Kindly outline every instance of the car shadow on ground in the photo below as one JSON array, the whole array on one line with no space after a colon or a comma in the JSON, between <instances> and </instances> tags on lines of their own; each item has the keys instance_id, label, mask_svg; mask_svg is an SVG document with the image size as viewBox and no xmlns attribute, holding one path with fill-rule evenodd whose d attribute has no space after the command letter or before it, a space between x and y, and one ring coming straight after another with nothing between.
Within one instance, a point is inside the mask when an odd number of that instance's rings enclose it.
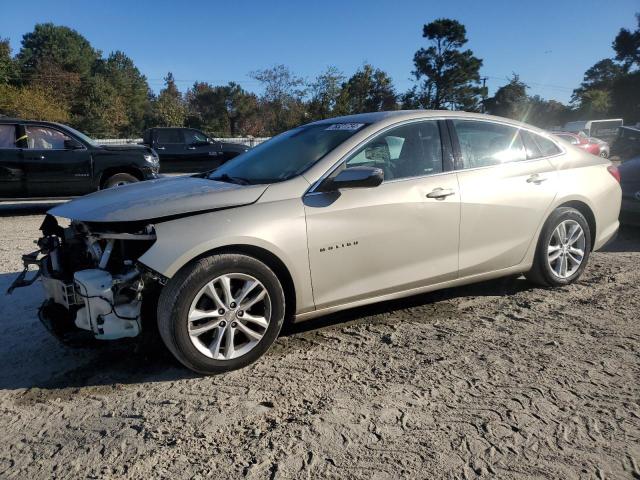
<instances>
[{"instance_id":1,"label":"car shadow on ground","mask_svg":"<svg viewBox=\"0 0 640 480\"><path fill-rule=\"evenodd\" d=\"M37 390L39 396L46 395L42 390L55 391L90 387L111 389L116 385L171 381L200 377L180 365L165 348L155 328L146 328L144 337L110 342L96 342L89 347L73 348L63 346L45 330L35 317L40 299L40 289L36 286L17 290L13 297L5 296L6 289L17 273L0 274L0 333L4 337L0 349L0 390L25 388ZM391 324L402 321L394 319L394 312L421 307L420 315L444 317L458 314L456 308L449 300L457 298L490 296L505 297L536 288L522 277L509 276L504 278L416 295L411 297L383 302L339 312L302 323L285 325L281 334L284 338L296 335L312 335L316 332L362 322ZM604 252L640 252L640 229L624 227L615 241L608 245ZM278 355L286 354L287 348L297 348L290 342L277 342L274 349ZM278 361L269 354L261 361Z\"/></svg>"}]
</instances>

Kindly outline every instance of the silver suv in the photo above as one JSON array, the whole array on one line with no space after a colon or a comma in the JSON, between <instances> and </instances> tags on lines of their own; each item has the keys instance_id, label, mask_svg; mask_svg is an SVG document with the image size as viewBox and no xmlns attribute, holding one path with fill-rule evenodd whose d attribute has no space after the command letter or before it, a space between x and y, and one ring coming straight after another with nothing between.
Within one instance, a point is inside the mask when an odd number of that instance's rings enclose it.
<instances>
[{"instance_id":1,"label":"silver suv","mask_svg":"<svg viewBox=\"0 0 640 480\"><path fill-rule=\"evenodd\" d=\"M365 114L324 120L290 130L208 173L152 181L95 193L50 210L43 224L39 251L25 257L25 263L39 265L46 298L39 315L44 323L64 341L73 341L82 333L102 340L140 335L145 318L145 303L154 309L157 291L157 321L162 339L180 362L196 372L210 374L243 367L260 357L276 338L285 320L297 322L351 307L523 272L531 281L544 286L561 286L577 281L586 266L590 252L603 246L617 231L621 196L617 170L606 160L588 154L534 127L486 115L438 111L408 111ZM55 217L72 220L64 229ZM15 286L31 282L21 276Z\"/></svg>"}]
</instances>

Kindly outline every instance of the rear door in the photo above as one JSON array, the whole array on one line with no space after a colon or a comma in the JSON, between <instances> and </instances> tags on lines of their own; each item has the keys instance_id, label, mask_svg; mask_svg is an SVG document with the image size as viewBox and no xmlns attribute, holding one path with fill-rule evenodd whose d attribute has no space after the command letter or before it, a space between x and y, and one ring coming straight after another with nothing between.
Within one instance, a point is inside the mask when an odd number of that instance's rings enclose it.
<instances>
[{"instance_id":1,"label":"rear door","mask_svg":"<svg viewBox=\"0 0 640 480\"><path fill-rule=\"evenodd\" d=\"M13 124L0 124L0 197L5 198L11 198L24 197L27 195L26 188L26 178L21 150L17 147L17 125Z\"/></svg>"},{"instance_id":2,"label":"rear door","mask_svg":"<svg viewBox=\"0 0 640 480\"><path fill-rule=\"evenodd\" d=\"M182 129L174 128L159 128L154 131L155 141L154 148L158 154L160 162L160 173L167 174L184 172L182 164L186 155L185 144Z\"/></svg>"},{"instance_id":3,"label":"rear door","mask_svg":"<svg viewBox=\"0 0 640 480\"><path fill-rule=\"evenodd\" d=\"M22 150L27 179L27 191L30 196L42 197L57 196L73 196L87 193L92 190L92 179L91 156L86 147L76 148L67 148L65 142L73 139L62 130L49 126L28 124L24 126L27 144L26 148Z\"/></svg>"},{"instance_id":4,"label":"rear door","mask_svg":"<svg viewBox=\"0 0 640 480\"><path fill-rule=\"evenodd\" d=\"M202 132L192 129L185 129L184 132L185 149L186 153L185 158L181 166L185 173L205 172L216 168L223 162L223 154L221 146L219 142L214 142Z\"/></svg>"},{"instance_id":5,"label":"rear door","mask_svg":"<svg viewBox=\"0 0 640 480\"><path fill-rule=\"evenodd\" d=\"M491 121L454 119L449 121L458 152L457 166L461 200L459 275L463 277L508 268L521 262L557 192L557 174L547 157L562 152L555 144L546 138L539 137L546 142L547 153L543 153L541 147L534 141L537 134L522 131L514 126Z\"/></svg>"}]
</instances>

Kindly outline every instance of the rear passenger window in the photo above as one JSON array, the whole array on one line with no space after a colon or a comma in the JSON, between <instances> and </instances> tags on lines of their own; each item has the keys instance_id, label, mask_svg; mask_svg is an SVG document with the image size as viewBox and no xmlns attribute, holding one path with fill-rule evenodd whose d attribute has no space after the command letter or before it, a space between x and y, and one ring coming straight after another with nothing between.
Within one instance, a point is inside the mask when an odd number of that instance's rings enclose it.
<instances>
[{"instance_id":1,"label":"rear passenger window","mask_svg":"<svg viewBox=\"0 0 640 480\"><path fill-rule=\"evenodd\" d=\"M157 143L162 144L179 144L183 143L183 138L182 134L180 130L170 129L162 129L157 131Z\"/></svg>"},{"instance_id":2,"label":"rear passenger window","mask_svg":"<svg viewBox=\"0 0 640 480\"><path fill-rule=\"evenodd\" d=\"M520 134L522 138L526 153L527 159L534 159L539 158L544 156L541 151L538 145L534 139L534 135L524 130L520 130Z\"/></svg>"},{"instance_id":3,"label":"rear passenger window","mask_svg":"<svg viewBox=\"0 0 640 480\"><path fill-rule=\"evenodd\" d=\"M561 151L554 142L546 138L539 135L531 135L534 137L535 141L539 147L543 156L550 156L559 154Z\"/></svg>"},{"instance_id":4,"label":"rear passenger window","mask_svg":"<svg viewBox=\"0 0 640 480\"><path fill-rule=\"evenodd\" d=\"M524 144L517 128L502 124L490 122L467 120L453 120L461 150L463 166L464 169L477 168L524 160L527 158Z\"/></svg>"},{"instance_id":5,"label":"rear passenger window","mask_svg":"<svg viewBox=\"0 0 640 480\"><path fill-rule=\"evenodd\" d=\"M6 149L7 148L16 148L15 125L0 125L0 148Z\"/></svg>"}]
</instances>

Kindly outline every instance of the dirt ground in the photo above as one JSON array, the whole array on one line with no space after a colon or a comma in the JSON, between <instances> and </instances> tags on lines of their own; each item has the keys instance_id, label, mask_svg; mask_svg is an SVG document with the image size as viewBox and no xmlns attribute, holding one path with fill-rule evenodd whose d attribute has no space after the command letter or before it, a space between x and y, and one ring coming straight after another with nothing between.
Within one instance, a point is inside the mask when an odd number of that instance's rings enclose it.
<instances>
[{"instance_id":1,"label":"dirt ground","mask_svg":"<svg viewBox=\"0 0 640 480\"><path fill-rule=\"evenodd\" d=\"M354 310L290 328L262 360L246 369L216 377L200 378L180 367L161 347L146 347L135 342L109 343L96 349L68 350L47 334L35 316L41 291L38 284L7 296L3 293L20 268L20 254L33 250L41 215L0 215L0 478L361 478L372 479L399 478L640 478L640 229L626 228L606 251L595 253L581 282L559 290L534 289L523 279L509 278Z\"/></svg>"}]
</instances>

